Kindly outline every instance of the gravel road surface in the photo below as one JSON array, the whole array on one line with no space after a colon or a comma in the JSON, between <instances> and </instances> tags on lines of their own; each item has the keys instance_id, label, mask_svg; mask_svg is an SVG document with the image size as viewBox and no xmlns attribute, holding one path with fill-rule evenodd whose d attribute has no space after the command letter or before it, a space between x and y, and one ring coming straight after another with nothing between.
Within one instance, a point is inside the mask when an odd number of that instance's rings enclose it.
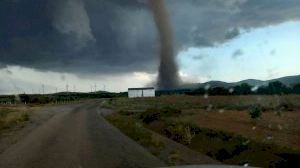
<instances>
[{"instance_id":1,"label":"gravel road surface","mask_svg":"<svg viewBox=\"0 0 300 168\"><path fill-rule=\"evenodd\" d=\"M51 117L22 137L15 143L3 151L0 155L0 167L3 168L92 168L96 167L101 168L120 167L124 168L129 167L156 167L165 166L162 162L132 140L127 137L114 127L109 124L102 116L103 113L107 113L110 111L99 107L101 101L90 101L77 104L60 106L62 108L45 107L41 109L40 114L47 110L51 112Z\"/></svg>"}]
</instances>

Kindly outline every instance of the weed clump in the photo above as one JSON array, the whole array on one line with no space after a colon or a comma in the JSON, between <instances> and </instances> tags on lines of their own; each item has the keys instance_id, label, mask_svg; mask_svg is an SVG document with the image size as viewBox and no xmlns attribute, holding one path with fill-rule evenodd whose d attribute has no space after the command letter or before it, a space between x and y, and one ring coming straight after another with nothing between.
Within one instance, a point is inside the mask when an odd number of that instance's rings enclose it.
<instances>
[{"instance_id":1,"label":"weed clump","mask_svg":"<svg viewBox=\"0 0 300 168\"><path fill-rule=\"evenodd\" d=\"M260 105L254 105L256 106L252 106L249 111L249 116L250 114L251 119L257 119L261 117L263 109L262 108Z\"/></svg>"},{"instance_id":2,"label":"weed clump","mask_svg":"<svg viewBox=\"0 0 300 168\"><path fill-rule=\"evenodd\" d=\"M126 135L135 141L144 146L153 146L151 147L159 148L163 147L164 144L162 143L158 137L156 137L150 132L146 129L144 128L142 123L135 120L132 116L128 116L117 114L113 114L106 117L106 119L111 123L118 128Z\"/></svg>"},{"instance_id":3,"label":"weed clump","mask_svg":"<svg viewBox=\"0 0 300 168\"><path fill-rule=\"evenodd\" d=\"M176 163L182 161L182 159L178 151L174 150L175 151L171 151L169 154L168 159L168 163L171 165L176 165Z\"/></svg>"},{"instance_id":4,"label":"weed clump","mask_svg":"<svg viewBox=\"0 0 300 168\"><path fill-rule=\"evenodd\" d=\"M5 129L11 128L21 123L28 121L30 118L30 117L29 113L25 112L20 112L4 109L3 108L0 112L0 130Z\"/></svg>"},{"instance_id":5,"label":"weed clump","mask_svg":"<svg viewBox=\"0 0 300 168\"><path fill-rule=\"evenodd\" d=\"M292 103L288 102L283 102L279 104L277 108L278 110L283 111L293 111L294 109L294 105Z\"/></svg>"},{"instance_id":6,"label":"weed clump","mask_svg":"<svg viewBox=\"0 0 300 168\"><path fill-rule=\"evenodd\" d=\"M167 127L163 130L163 132L167 137L176 141L183 144L187 145L191 144L192 140L194 137L196 133L197 127L191 124L187 123L177 122L173 122L175 123L169 123Z\"/></svg>"},{"instance_id":7,"label":"weed clump","mask_svg":"<svg viewBox=\"0 0 300 168\"><path fill-rule=\"evenodd\" d=\"M30 115L27 113L22 113L19 118L18 121L19 122L24 122L29 120L30 119Z\"/></svg>"},{"instance_id":8,"label":"weed clump","mask_svg":"<svg viewBox=\"0 0 300 168\"><path fill-rule=\"evenodd\" d=\"M171 107L165 107L161 109L154 108L150 108L145 111L146 112L140 113L142 114L138 117L145 123L148 124L155 121L160 120L167 117L178 116L181 114L181 110Z\"/></svg>"}]
</instances>

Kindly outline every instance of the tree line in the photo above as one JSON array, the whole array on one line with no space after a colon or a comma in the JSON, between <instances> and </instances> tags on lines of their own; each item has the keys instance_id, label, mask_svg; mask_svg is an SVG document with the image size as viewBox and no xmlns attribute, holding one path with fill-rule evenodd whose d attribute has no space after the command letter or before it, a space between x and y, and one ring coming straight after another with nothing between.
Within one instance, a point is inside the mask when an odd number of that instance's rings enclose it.
<instances>
[{"instance_id":1,"label":"tree line","mask_svg":"<svg viewBox=\"0 0 300 168\"><path fill-rule=\"evenodd\" d=\"M229 88L221 87L207 88L209 89L203 88L201 87L186 93L186 94L191 95L203 95L207 94L212 95L275 95L296 94L300 94L300 83L292 86L287 86L282 83L283 82L277 81L273 81L275 82L270 82L269 84L260 86L258 87L252 86L246 83L232 87Z\"/></svg>"},{"instance_id":2,"label":"tree line","mask_svg":"<svg viewBox=\"0 0 300 168\"><path fill-rule=\"evenodd\" d=\"M10 104L23 103L38 104L57 103L65 103L70 102L87 99L94 99L107 98L120 97L124 97L128 96L124 93L112 93L108 92L90 93L81 93L63 92L65 93L49 94L44 94L46 95L38 94L22 94L16 95L0 96L0 104Z\"/></svg>"}]
</instances>

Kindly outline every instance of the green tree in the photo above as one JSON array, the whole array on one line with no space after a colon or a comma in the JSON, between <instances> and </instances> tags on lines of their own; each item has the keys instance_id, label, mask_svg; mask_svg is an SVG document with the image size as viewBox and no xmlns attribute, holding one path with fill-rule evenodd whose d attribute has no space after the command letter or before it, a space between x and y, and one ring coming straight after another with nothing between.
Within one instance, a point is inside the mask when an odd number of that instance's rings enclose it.
<instances>
[{"instance_id":1,"label":"green tree","mask_svg":"<svg viewBox=\"0 0 300 168\"><path fill-rule=\"evenodd\" d=\"M241 95L247 95L251 94L251 88L252 88L249 84L245 83L240 84L242 85L236 86L234 88L234 94Z\"/></svg>"},{"instance_id":2,"label":"green tree","mask_svg":"<svg viewBox=\"0 0 300 168\"><path fill-rule=\"evenodd\" d=\"M297 84L293 86L293 93L300 94L300 84Z\"/></svg>"},{"instance_id":3,"label":"green tree","mask_svg":"<svg viewBox=\"0 0 300 168\"><path fill-rule=\"evenodd\" d=\"M285 85L279 81L277 81L269 83L268 88L268 93L271 94L286 94L291 93L291 90Z\"/></svg>"}]
</instances>

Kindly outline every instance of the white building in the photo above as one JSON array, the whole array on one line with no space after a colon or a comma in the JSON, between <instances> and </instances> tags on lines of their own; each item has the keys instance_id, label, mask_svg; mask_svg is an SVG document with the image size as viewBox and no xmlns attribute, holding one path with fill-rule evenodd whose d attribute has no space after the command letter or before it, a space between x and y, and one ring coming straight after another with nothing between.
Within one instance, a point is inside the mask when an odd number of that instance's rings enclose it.
<instances>
[{"instance_id":1,"label":"white building","mask_svg":"<svg viewBox=\"0 0 300 168\"><path fill-rule=\"evenodd\" d=\"M128 91L128 97L130 98L145 97L155 97L155 89L152 87L148 87L146 88L129 88Z\"/></svg>"}]
</instances>

